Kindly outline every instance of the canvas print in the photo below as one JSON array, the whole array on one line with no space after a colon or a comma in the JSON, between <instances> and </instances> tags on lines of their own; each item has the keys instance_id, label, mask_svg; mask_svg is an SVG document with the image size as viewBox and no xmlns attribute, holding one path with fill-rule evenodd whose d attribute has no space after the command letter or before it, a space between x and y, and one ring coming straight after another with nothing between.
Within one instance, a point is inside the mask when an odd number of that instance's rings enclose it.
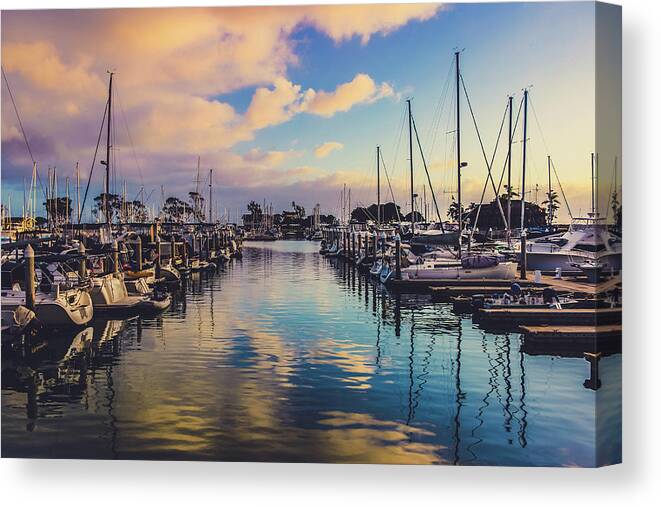
<instances>
[{"instance_id":1,"label":"canvas print","mask_svg":"<svg viewBox=\"0 0 661 507\"><path fill-rule=\"evenodd\" d=\"M621 134L621 7L595 2L429 3L125 9L6 10L2 12L2 374L1 457L31 458L593 467L621 462L622 173Z\"/></svg>"}]
</instances>

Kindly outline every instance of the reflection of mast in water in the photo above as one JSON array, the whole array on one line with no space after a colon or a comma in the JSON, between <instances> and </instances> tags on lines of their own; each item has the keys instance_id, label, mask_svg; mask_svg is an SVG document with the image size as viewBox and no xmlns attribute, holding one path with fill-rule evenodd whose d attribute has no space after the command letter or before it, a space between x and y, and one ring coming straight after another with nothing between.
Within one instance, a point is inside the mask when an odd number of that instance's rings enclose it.
<instances>
[{"instance_id":1,"label":"reflection of mast in water","mask_svg":"<svg viewBox=\"0 0 661 507\"><path fill-rule=\"evenodd\" d=\"M415 412L419 404L420 399L429 374L429 367L436 339L435 334L432 333L423 359L421 365L421 373L416 378L420 381L417 388L414 393L413 400L413 409L412 418L415 418Z\"/></svg>"},{"instance_id":2,"label":"reflection of mast in water","mask_svg":"<svg viewBox=\"0 0 661 507\"><path fill-rule=\"evenodd\" d=\"M36 421L38 415L37 392L36 380L35 375L32 375L29 381L27 388L27 401L26 405L27 417L26 430L31 433L34 429Z\"/></svg>"},{"instance_id":3,"label":"reflection of mast in water","mask_svg":"<svg viewBox=\"0 0 661 507\"><path fill-rule=\"evenodd\" d=\"M522 349L520 346L520 369L521 373L520 380L521 395L520 400L520 408L523 414L520 420L520 429L518 435L521 446L525 448L527 444L526 434L527 424L527 414L528 414L525 403L525 377L524 358L524 354Z\"/></svg>"},{"instance_id":4,"label":"reflection of mast in water","mask_svg":"<svg viewBox=\"0 0 661 507\"><path fill-rule=\"evenodd\" d=\"M500 400L500 396L498 391L497 374L499 365L503 366L502 352L497 356L497 360L495 363L489 351L486 337L486 333L482 332L482 350L487 359L489 366L488 370L489 374L489 378L488 382L490 387L482 399L482 404L479 408L475 417L477 421L477 425L471 430L471 437L475 439L466 449L472 456L473 460L477 460L477 456L472 450L484 441L481 437L476 436L477 431L484 425L484 412L489 406L489 399L495 390L498 399ZM497 346L497 336L495 342Z\"/></svg>"},{"instance_id":5,"label":"reflection of mast in water","mask_svg":"<svg viewBox=\"0 0 661 507\"><path fill-rule=\"evenodd\" d=\"M511 404L513 400L512 392L511 373L511 348L509 333L505 335L506 353L506 363L504 380L505 382L506 390L505 407L504 405L505 414L504 427L507 433L511 433L511 423L513 416L511 409Z\"/></svg>"},{"instance_id":6,"label":"reflection of mast in water","mask_svg":"<svg viewBox=\"0 0 661 507\"><path fill-rule=\"evenodd\" d=\"M415 325L415 318L414 311L412 308L411 315L410 341L409 358L409 379L408 402L408 406L407 425L410 425L413 415L414 411L413 404L413 386L414 380L413 376L414 362L414 355L415 351L414 347Z\"/></svg>"},{"instance_id":7,"label":"reflection of mast in water","mask_svg":"<svg viewBox=\"0 0 661 507\"><path fill-rule=\"evenodd\" d=\"M116 446L117 434L117 429L116 418L114 414L114 406L115 392L113 378L113 367L114 361L111 361L106 369L107 389L108 396L107 397L107 401L108 415L110 420L111 436L111 450L113 459L117 458Z\"/></svg>"},{"instance_id":8,"label":"reflection of mast in water","mask_svg":"<svg viewBox=\"0 0 661 507\"><path fill-rule=\"evenodd\" d=\"M459 460L460 438L460 429L461 409L463 405L463 397L464 395L461 390L461 380L460 376L461 364L461 353L462 331L461 319L459 319L458 324L457 347L456 370L455 376L456 398L456 406L457 404L454 420L455 426L454 441L455 439L454 459L453 464L458 464Z\"/></svg>"},{"instance_id":9,"label":"reflection of mast in water","mask_svg":"<svg viewBox=\"0 0 661 507\"><path fill-rule=\"evenodd\" d=\"M395 295L395 306L394 310L395 324L395 335L398 339L401 334L401 293L397 292ZM384 312L385 314L385 307ZM382 297L383 299L383 294Z\"/></svg>"}]
</instances>

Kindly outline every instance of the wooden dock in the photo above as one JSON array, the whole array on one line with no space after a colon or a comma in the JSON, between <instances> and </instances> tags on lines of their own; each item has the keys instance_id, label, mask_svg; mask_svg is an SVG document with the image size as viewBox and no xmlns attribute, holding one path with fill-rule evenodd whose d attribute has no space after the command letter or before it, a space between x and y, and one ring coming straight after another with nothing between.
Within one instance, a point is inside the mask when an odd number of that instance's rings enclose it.
<instances>
[{"instance_id":1,"label":"wooden dock","mask_svg":"<svg viewBox=\"0 0 661 507\"><path fill-rule=\"evenodd\" d=\"M500 308L496 309L480 309L476 314L482 325L513 325L517 326L531 324L545 324L578 325L591 326L621 323L622 315L622 308L616 308L557 309L551 308L537 309L515 308Z\"/></svg>"},{"instance_id":2,"label":"wooden dock","mask_svg":"<svg viewBox=\"0 0 661 507\"><path fill-rule=\"evenodd\" d=\"M429 280L394 280L390 279L387 284L388 288L396 292L409 293L433 293L451 288L464 290L466 294L479 294L487 291L486 287L493 289L492 292L503 292L508 290L513 282L512 280L496 279L451 279ZM545 284L534 284L532 280L513 280L520 284L522 288L540 287L542 288L546 286Z\"/></svg>"},{"instance_id":3,"label":"wooden dock","mask_svg":"<svg viewBox=\"0 0 661 507\"><path fill-rule=\"evenodd\" d=\"M462 295L468 296L478 294L500 292L504 292L508 290L512 283L517 283L524 289L528 290L541 289L548 287L555 289L558 294L573 293L577 295L593 296L607 292L621 284L621 277L617 276L594 285L579 277L567 277L559 279L552 276L542 275L540 283L534 283L534 277L529 273L528 279L524 280L517 278L513 280L497 279L458 279L436 280L389 280L387 286L393 291L405 293L427 293L441 298Z\"/></svg>"},{"instance_id":4,"label":"wooden dock","mask_svg":"<svg viewBox=\"0 0 661 507\"><path fill-rule=\"evenodd\" d=\"M569 357L581 357L587 352L607 355L621 352L622 344L622 324L611 324L609 325L588 326L572 325L531 326L521 326L520 329L523 335L523 351L528 354L537 355L559 355Z\"/></svg>"},{"instance_id":5,"label":"wooden dock","mask_svg":"<svg viewBox=\"0 0 661 507\"><path fill-rule=\"evenodd\" d=\"M483 295L500 294L509 291L509 286L498 286L494 285L476 286L469 286L465 285L461 286L449 285L451 286L437 287L431 287L429 290L434 298L440 300L448 300L452 297L459 296L469 297L481 294ZM544 287L538 286L533 286L525 288L527 292L541 292ZM560 294L563 292L557 292Z\"/></svg>"},{"instance_id":6,"label":"wooden dock","mask_svg":"<svg viewBox=\"0 0 661 507\"><path fill-rule=\"evenodd\" d=\"M622 331L622 324L610 324L608 325L589 326L573 325L553 325L549 326L537 325L526 325L520 326L520 329L525 336L530 339L537 339L554 340L561 339L584 340L593 340L603 338L614 338L621 337Z\"/></svg>"}]
</instances>

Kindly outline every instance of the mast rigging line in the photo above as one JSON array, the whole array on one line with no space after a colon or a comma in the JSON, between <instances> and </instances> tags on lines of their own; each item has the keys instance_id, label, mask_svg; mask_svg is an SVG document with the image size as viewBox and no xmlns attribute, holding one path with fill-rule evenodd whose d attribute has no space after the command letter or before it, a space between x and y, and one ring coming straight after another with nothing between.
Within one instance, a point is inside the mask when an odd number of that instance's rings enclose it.
<instances>
[{"instance_id":1,"label":"mast rigging line","mask_svg":"<svg viewBox=\"0 0 661 507\"><path fill-rule=\"evenodd\" d=\"M550 154L540 122L538 118L534 104L529 93L528 97L528 101L531 107L535 121L541 137L543 145L546 150L547 154ZM564 202L570 217L570 220L574 218L572 213L567 199L562 186L559 176L556 169L552 157L551 160L551 165L553 169L554 173L562 194Z\"/></svg>"},{"instance_id":2,"label":"mast rigging line","mask_svg":"<svg viewBox=\"0 0 661 507\"><path fill-rule=\"evenodd\" d=\"M119 105L120 111L129 142L131 146L133 157L140 177L141 185L144 186L144 180L142 170L140 165L138 161L137 155L128 124L126 117L117 85L115 85L115 94Z\"/></svg>"},{"instance_id":3,"label":"mast rigging line","mask_svg":"<svg viewBox=\"0 0 661 507\"><path fill-rule=\"evenodd\" d=\"M454 59L451 59L447 75L436 107L432 118L432 122L429 137L432 139L428 139L429 151L430 159L433 155L439 130L445 108L447 98L450 88L450 84L454 63ZM452 106L453 102L449 105Z\"/></svg>"},{"instance_id":4,"label":"mast rigging line","mask_svg":"<svg viewBox=\"0 0 661 507\"><path fill-rule=\"evenodd\" d=\"M100 145L100 140L102 135L108 109L108 100L106 103L98 136L95 150L86 187L79 217L78 218L79 225L84 211L89 189L92 179L93 172L95 165L99 147Z\"/></svg>"},{"instance_id":5,"label":"mast rigging line","mask_svg":"<svg viewBox=\"0 0 661 507\"><path fill-rule=\"evenodd\" d=\"M422 147L420 141L414 117L412 115L412 123L423 164L432 196L433 201L441 229L442 232L445 232L435 194L426 162ZM424 218L427 219L427 217Z\"/></svg>"},{"instance_id":6,"label":"mast rigging line","mask_svg":"<svg viewBox=\"0 0 661 507\"><path fill-rule=\"evenodd\" d=\"M552 167L562 195L570 217L573 221L574 216L573 215L567 199L561 182L559 177L554 163L553 158L551 158L551 167Z\"/></svg>"},{"instance_id":7,"label":"mast rigging line","mask_svg":"<svg viewBox=\"0 0 661 507\"><path fill-rule=\"evenodd\" d=\"M3 66L0 67L2 74L2 76L8 91L14 111L16 115L23 138L33 165L37 163L34 157L25 131L23 125L20 114L17 107L10 85ZM46 201L48 200L47 194L39 173L37 170L37 178L42 191L43 196Z\"/></svg>"},{"instance_id":8,"label":"mast rigging line","mask_svg":"<svg viewBox=\"0 0 661 507\"><path fill-rule=\"evenodd\" d=\"M499 182L497 189L498 196L499 195L505 173L510 157L510 153L508 152L505 159ZM509 141L512 142L516 133L523 103L523 99L519 105L514 125L512 131L512 136ZM482 203L486 190L488 180L485 180L481 199L477 214L476 219L473 230L473 234L475 232L479 216ZM509 106L509 100L505 110L505 115L507 114ZM501 132L503 127L503 124L501 124ZM507 228L509 228L509 224L506 224ZM497 197L498 201L501 198ZM499 139L501 134L499 133ZM511 189L507 191L511 192ZM497 140L496 147L498 144ZM495 156L495 149L494 154ZM492 163L493 165L493 158Z\"/></svg>"},{"instance_id":9,"label":"mast rigging line","mask_svg":"<svg viewBox=\"0 0 661 507\"><path fill-rule=\"evenodd\" d=\"M24 141L33 164L36 162L33 155L29 144L28 139L23 126L19 112L15 102L13 94L10 86L3 66L1 67L2 75L9 93L10 98L19 124Z\"/></svg>"},{"instance_id":10,"label":"mast rigging line","mask_svg":"<svg viewBox=\"0 0 661 507\"><path fill-rule=\"evenodd\" d=\"M491 167L489 163L481 136L473 110L472 105L467 90L463 77L460 73L460 78L470 112L476 131L478 139L487 169L488 173L488 180L490 180L494 191L499 210L505 226L507 229L507 220L505 216L504 211L500 202L497 189L491 173ZM503 124L504 122L504 116L503 118ZM502 129L502 123L501 125L501 131ZM495 149L494 151L494 157L495 155ZM461 210L459 210L460 214Z\"/></svg>"},{"instance_id":11,"label":"mast rigging line","mask_svg":"<svg viewBox=\"0 0 661 507\"><path fill-rule=\"evenodd\" d=\"M388 174L387 168L383 156L383 152L384 151L380 150L380 154L381 160L388 185L395 209L397 214L398 219L401 223L401 216L398 209L391 184L390 178Z\"/></svg>"},{"instance_id":12,"label":"mast rigging line","mask_svg":"<svg viewBox=\"0 0 661 507\"><path fill-rule=\"evenodd\" d=\"M509 109L509 100L508 100L501 122L496 142L489 167L492 167L494 162L504 126L506 117ZM484 184L476 216L475 222L473 225L471 234L475 233L479 219L480 214L489 180L487 178ZM509 153L507 153L498 187L496 191L496 200L500 203L500 198L499 194L502 181L509 157ZM505 227L508 228L507 222L505 219Z\"/></svg>"}]
</instances>

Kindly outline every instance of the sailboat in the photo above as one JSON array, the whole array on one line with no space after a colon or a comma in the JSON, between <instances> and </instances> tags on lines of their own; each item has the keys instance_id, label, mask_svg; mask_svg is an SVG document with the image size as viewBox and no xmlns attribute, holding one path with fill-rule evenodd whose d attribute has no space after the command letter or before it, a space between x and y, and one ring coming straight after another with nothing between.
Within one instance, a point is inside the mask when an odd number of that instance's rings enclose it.
<instances>
[{"instance_id":1,"label":"sailboat","mask_svg":"<svg viewBox=\"0 0 661 507\"><path fill-rule=\"evenodd\" d=\"M516 277L517 263L504 259L501 255L493 254L470 253L462 250L462 219L460 211L458 218L457 251L456 256L448 251L441 258L429 256L414 256L414 264L401 268L401 276L403 280L473 279L507 279L511 280ZM458 176L457 187L458 209L461 210L461 169L467 165L461 161L460 96L460 80L459 51L455 51L456 93L456 134L457 172ZM415 222L413 184L411 185L412 221L413 238L415 236ZM411 181L413 181L413 160L411 130L409 126L411 171ZM409 124L412 124L410 101L409 102ZM391 277L389 273L386 278L388 281ZM381 277L383 281L383 271Z\"/></svg>"}]
</instances>

